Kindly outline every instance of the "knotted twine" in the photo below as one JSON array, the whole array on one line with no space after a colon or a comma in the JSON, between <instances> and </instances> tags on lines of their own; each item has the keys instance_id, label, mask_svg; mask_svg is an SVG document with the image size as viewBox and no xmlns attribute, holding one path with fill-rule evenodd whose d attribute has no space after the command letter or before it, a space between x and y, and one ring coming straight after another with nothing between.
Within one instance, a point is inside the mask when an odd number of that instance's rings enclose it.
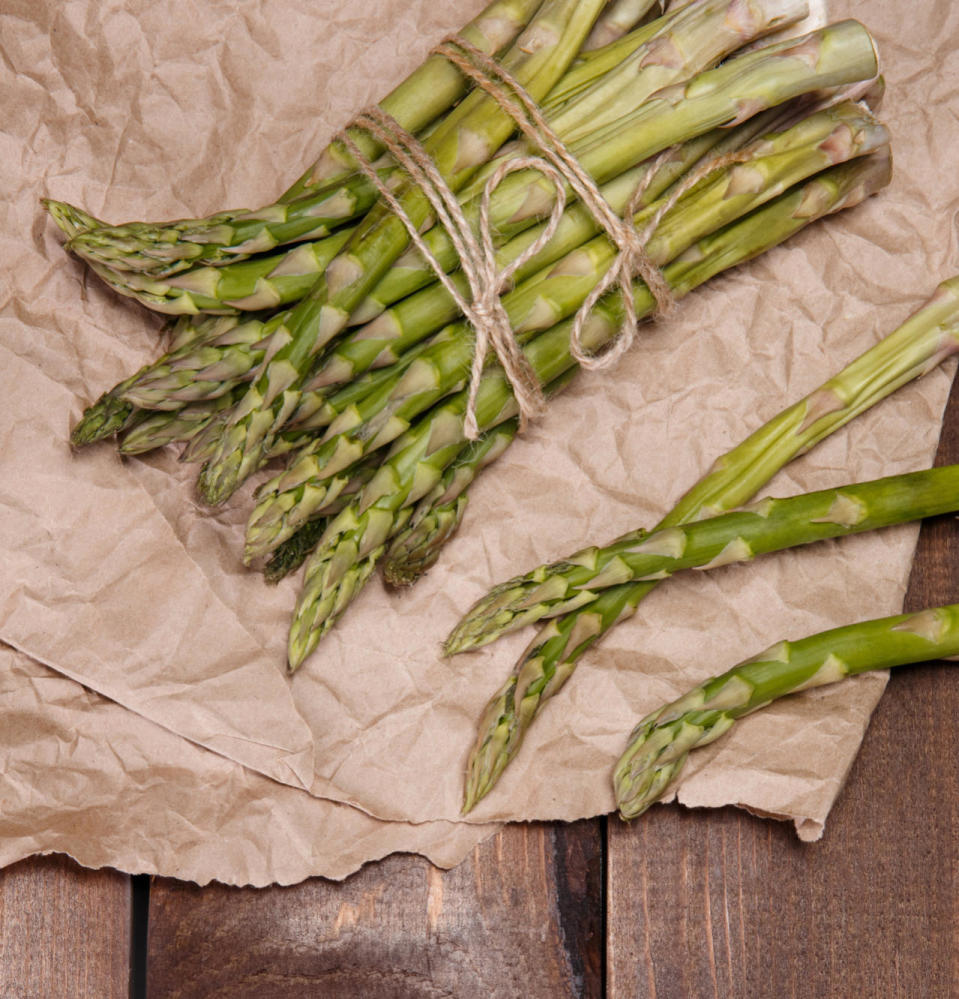
<instances>
[{"instance_id":1,"label":"knotted twine","mask_svg":"<svg viewBox=\"0 0 959 999\"><path fill-rule=\"evenodd\" d=\"M477 239L457 199L420 143L380 108L371 108L359 115L352 124L367 129L388 151L425 193L439 221L445 227L458 254L470 292L468 301L439 263L393 192L385 185L345 132L340 137L362 170L406 228L412 240L473 328L476 338L464 424L467 439L474 440L479 436L476 414L476 398L490 342L499 360L517 401L521 426L525 426L527 419L542 412L545 402L539 382L515 337L500 296L516 271L543 249L556 232L567 202L562 175L542 159L527 156L503 162L486 182L481 200ZM538 169L553 181L557 194L548 223L537 238L510 264L498 269L489 218L491 194L508 173L527 168Z\"/></svg>"},{"instance_id":2,"label":"knotted twine","mask_svg":"<svg viewBox=\"0 0 959 999\"><path fill-rule=\"evenodd\" d=\"M476 337L464 423L465 436L472 441L480 436L475 407L488 349L491 343L516 398L521 428L546 406L542 388L513 332L501 296L515 273L543 249L557 231L566 203L566 184L583 203L618 250L616 258L576 312L570 334L570 353L583 369L610 368L633 346L639 327L631 284L638 273L654 297L656 315L669 314L675 303L668 282L646 251L647 243L667 211L690 189L711 172L746 158L744 153L727 153L701 165L675 187L640 232L632 221L659 166L674 150L667 149L647 168L622 217L612 209L593 180L546 121L540 109L518 81L491 58L460 36L452 36L434 49L495 100L543 155L520 157L504 161L487 180L482 193L477 236L472 229L457 198L423 146L388 114L375 106L361 113L351 125L368 130L388 151L424 193L458 253L470 293L468 301L447 274L396 197L345 131L338 136L362 171L403 224L415 246L434 271L473 329ZM538 237L516 259L501 269L497 265L490 216L491 196L506 175L522 169L535 169L553 182L557 195L547 224ZM582 346L583 329L595 304L617 283L622 293L625 318L618 334L600 355L587 353Z\"/></svg>"}]
</instances>

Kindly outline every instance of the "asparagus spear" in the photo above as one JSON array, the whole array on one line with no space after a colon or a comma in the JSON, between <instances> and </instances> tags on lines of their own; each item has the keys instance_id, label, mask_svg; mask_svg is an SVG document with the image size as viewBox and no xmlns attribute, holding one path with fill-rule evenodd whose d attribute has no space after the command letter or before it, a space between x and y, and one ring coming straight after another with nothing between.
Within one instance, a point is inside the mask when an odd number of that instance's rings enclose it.
<instances>
[{"instance_id":1,"label":"asparagus spear","mask_svg":"<svg viewBox=\"0 0 959 999\"><path fill-rule=\"evenodd\" d=\"M111 391L124 401L140 408L152 410L175 410L186 404L214 398L226 394L238 384L249 379L265 352L265 343L270 333L284 319L282 314L268 319L252 316L242 321L237 317L222 317L230 321L210 327L209 335L169 352L143 368Z\"/></svg>"},{"instance_id":2,"label":"asparagus spear","mask_svg":"<svg viewBox=\"0 0 959 999\"><path fill-rule=\"evenodd\" d=\"M366 213L375 199L374 187L360 174L346 179L343 188L328 188L310 197L270 209L265 218L252 217L221 228L217 242L187 243L161 238L151 250L144 224L74 232L74 227L60 226L76 236L67 246L85 258L106 284L154 310L172 314L199 309L222 312L270 308L301 298L351 234L348 229L285 253L262 259L246 260L247 251L268 252L273 246L324 235L332 218L341 223ZM582 137L615 118L623 107L633 107L656 88L706 66L741 43L803 13L805 4L798 0L758 0L754 17L729 18L730 0L706 0L692 12L658 19L649 34L657 48L642 44L583 97L547 118L562 138ZM467 200L481 192L487 175L484 170L463 195ZM70 206L50 202L50 211L70 212ZM623 95L616 99L617 81L624 80ZM170 253L176 257L167 267L161 263ZM232 256L241 262L225 265ZM451 245L442 247L455 256ZM207 266L191 266L206 260Z\"/></svg>"},{"instance_id":3,"label":"asparagus spear","mask_svg":"<svg viewBox=\"0 0 959 999\"><path fill-rule=\"evenodd\" d=\"M786 24L798 21L808 10L805 0L700 0L694 6L665 14L652 23L649 37L602 76L558 109L545 109L544 117L594 177L599 175L601 162L594 163L585 151L591 145L623 142L622 122L639 111L647 99L667 87L690 79L743 47L745 43L758 40ZM536 154L539 150L525 137L505 148L470 181L463 192L464 199L480 196L489 176L505 156ZM522 220L526 216L504 211L501 225ZM508 183L522 187L526 183L520 178ZM547 187L539 197L553 195Z\"/></svg>"},{"instance_id":4,"label":"asparagus spear","mask_svg":"<svg viewBox=\"0 0 959 999\"><path fill-rule=\"evenodd\" d=\"M61 229L84 217L96 225L84 224L84 228L96 231L103 247L108 247L111 236L115 236L117 249L121 251L112 261L118 264L124 261L123 249L131 241L143 258L132 261L148 267L155 253L158 272L164 273L180 259L186 262L211 253L221 240L235 250L220 257L222 263L236 258L236 244L256 239L258 227L272 240L273 227L288 225L287 211L307 217L317 195L357 182L355 167L341 142L334 142L323 151L317 161L273 204L252 213L245 210L221 212L205 219L191 219L160 225L129 223L124 226L108 226L61 202L45 202ZM410 132L419 132L454 105L467 90L467 83L455 67L439 56L432 56L379 103L381 107ZM540 5L542 0L495 0L461 31L463 37L487 54L497 53L517 36ZM352 129L350 135L371 161L379 156L383 148L363 130ZM137 237L143 240L143 246L136 246ZM255 241L251 252L258 252Z\"/></svg>"},{"instance_id":5,"label":"asparagus spear","mask_svg":"<svg viewBox=\"0 0 959 999\"><path fill-rule=\"evenodd\" d=\"M459 322L439 334L393 385L388 381L379 392L370 394L328 429L326 437L301 452L296 462L261 488L247 531L248 551L259 556L267 545L282 542L310 512L306 497L302 506L290 501L289 493L314 485L402 433L421 412L447 394L461 387L470 363L471 347L468 327ZM764 137L754 148L757 158L722 170L682 198L662 220L646 249L656 264L667 263L701 237L778 194L785 187L840 160L873 150L886 142L886 131L861 109L845 106L820 113L784 132ZM611 263L615 252L607 237L599 237L562 260L549 274L525 283L503 298L504 307L521 344L576 311ZM636 217L640 226L659 209L655 203Z\"/></svg>"},{"instance_id":6,"label":"asparagus spear","mask_svg":"<svg viewBox=\"0 0 959 999\"><path fill-rule=\"evenodd\" d=\"M175 410L160 411L134 410L134 414L124 429L118 450L122 455L135 455L172 444L193 442L213 423L222 418L237 401L239 389L234 389L229 393L213 398L185 405Z\"/></svg>"},{"instance_id":7,"label":"asparagus spear","mask_svg":"<svg viewBox=\"0 0 959 999\"><path fill-rule=\"evenodd\" d=\"M334 517L350 503L372 478L377 468L377 462L368 461L360 463L346 473L335 483L335 491L331 490L324 505L319 508L315 517L303 525L288 539L272 553L263 570L265 580L273 585L300 567L319 543Z\"/></svg>"},{"instance_id":8,"label":"asparagus spear","mask_svg":"<svg viewBox=\"0 0 959 999\"><path fill-rule=\"evenodd\" d=\"M66 245L69 250L97 267L97 273L120 289L128 271L160 278L169 278L199 263L212 266L222 265L272 250L277 246L308 240L318 240L366 214L376 200L376 191L363 176L352 176L343 181L286 204L276 204L251 212L227 212L202 220L185 221L159 226L137 223L90 229L77 233ZM380 172L386 177L396 169L389 166ZM122 273L114 277L110 271Z\"/></svg>"},{"instance_id":9,"label":"asparagus spear","mask_svg":"<svg viewBox=\"0 0 959 999\"><path fill-rule=\"evenodd\" d=\"M351 316L350 324L367 326L353 335L369 339L394 340L397 327L405 333L425 321L432 321L431 331L456 318L459 308L417 249L402 255ZM599 188L614 213L623 216L641 182L647 185L636 208L650 205L712 151L715 155L740 148L769 128L780 112L773 110L754 117L732 129L716 129L687 141L656 159L631 168ZM581 245L599 232L599 222L585 206L576 203L566 208L554 235L543 249L515 272L514 283L520 283ZM512 237L496 253L497 268L502 268L513 262L538 239L547 223L541 223ZM441 227L434 227L424 236L424 241L441 267L449 273L458 266L458 258L448 234ZM370 325L392 305L402 311L394 317L392 312L376 326ZM451 277L462 292L467 290L465 280L455 272Z\"/></svg>"},{"instance_id":10,"label":"asparagus spear","mask_svg":"<svg viewBox=\"0 0 959 999\"><path fill-rule=\"evenodd\" d=\"M103 222L80 209L67 203L48 199L41 199L41 203L64 234L70 239L82 232L103 226Z\"/></svg>"},{"instance_id":11,"label":"asparagus spear","mask_svg":"<svg viewBox=\"0 0 959 999\"><path fill-rule=\"evenodd\" d=\"M214 504L224 501L250 473L260 466L285 422L298 403L298 390L318 350L343 329L349 316L410 241L404 225L384 207L377 206L368 214L342 253L330 265L309 294L298 304L290 321L274 335L276 349L264 373L252 385L222 437L222 445L216 456L206 463L200 476L199 492L206 501ZM501 62L535 100L546 94L572 60L601 6L600 0L548 0ZM513 130L513 123L497 103L480 91L473 91L424 142L424 148L453 191L462 187L482 164L492 156ZM395 193L414 225L423 225L431 211L425 194L411 183Z\"/></svg>"},{"instance_id":12,"label":"asparagus spear","mask_svg":"<svg viewBox=\"0 0 959 999\"><path fill-rule=\"evenodd\" d=\"M690 751L713 741L729 730L737 719L782 697L864 672L959 656L959 603L913 613L876 619L825 631L796 641L783 641L702 684L642 719L629 737L628 746L616 766L613 779L620 816L625 819L637 818L676 781Z\"/></svg>"},{"instance_id":13,"label":"asparagus spear","mask_svg":"<svg viewBox=\"0 0 959 999\"><path fill-rule=\"evenodd\" d=\"M153 311L168 315L195 314L201 312L224 314L265 310L295 302L309 291L316 278L343 247L352 234L352 229L344 228L324 238L299 244L276 253L216 266L198 266L166 278L143 274L115 271L95 261L87 261L100 278L119 294L132 298Z\"/></svg>"},{"instance_id":14,"label":"asparagus spear","mask_svg":"<svg viewBox=\"0 0 959 999\"><path fill-rule=\"evenodd\" d=\"M119 293L133 297L151 309L172 314L200 309L222 312L276 307L301 298L351 234L349 229L286 253L248 261L240 250L253 245L261 253L278 244L325 234L326 227L317 216L334 211L340 221L364 214L374 202L374 189L360 174L349 178L343 191L326 189L310 198L270 209L268 224L257 218L228 228L217 243L192 244L196 253L188 259L182 244L161 239L155 252L136 248L143 239L143 227L114 227L105 233L97 229L82 232L67 246L86 258L98 275ZM625 105L633 108L658 87L704 67L748 38L773 29L782 21L801 13L799 0L758 0L754 18L725 18L731 0L705 0L693 13L659 19L649 34L656 44L669 50L669 60L648 45L637 45L630 59L618 65L585 96L593 101L588 107L585 97L547 118L560 136L567 140L575 134L586 135L619 113L615 90L619 79L625 79ZM468 200L481 191L487 175L484 170L463 195ZM169 253L177 254L166 274L158 259ZM202 258L210 263L181 273L181 269ZM443 249L455 259L455 252L447 237ZM224 266L228 255L239 256L241 262ZM71 207L51 204L47 207L67 210Z\"/></svg>"},{"instance_id":15,"label":"asparagus spear","mask_svg":"<svg viewBox=\"0 0 959 999\"><path fill-rule=\"evenodd\" d=\"M569 613L592 602L600 591L611 586L664 579L683 568L704 569L750 559L758 555L821 540L867 531L950 511L958 499L959 469L953 467L892 477L781 499L767 499L739 510L650 532L633 532L603 548L591 547L497 586L464 617L445 644L448 653L481 646L524 625Z\"/></svg>"},{"instance_id":16,"label":"asparagus spear","mask_svg":"<svg viewBox=\"0 0 959 999\"><path fill-rule=\"evenodd\" d=\"M787 408L715 463L712 470L687 492L658 526L671 527L722 513L746 502L787 463L903 385L925 373L959 350L959 277L942 282L930 301L899 327L808 396ZM629 617L656 582L648 581L609 587L584 609L550 621L534 638L502 688L486 709L471 760L466 797L466 811L487 793L520 747L522 739L544 701L555 694L573 672L580 657L615 624Z\"/></svg>"},{"instance_id":17,"label":"asparagus spear","mask_svg":"<svg viewBox=\"0 0 959 999\"><path fill-rule=\"evenodd\" d=\"M380 102L379 106L407 131L417 133L454 106L467 91L468 83L458 69L442 56L430 55L424 63ZM495 0L459 32L462 37L485 53L494 54L509 45L537 13L543 0ZM355 171L356 165L342 141L334 140L320 155L316 161L280 199L286 201L294 200L304 193L340 180ZM351 128L348 134L365 158L371 162L383 152L383 146L363 129Z\"/></svg>"},{"instance_id":18,"label":"asparagus spear","mask_svg":"<svg viewBox=\"0 0 959 999\"><path fill-rule=\"evenodd\" d=\"M433 503L414 524L410 524L394 538L384 558L383 577L388 584L399 587L412 585L436 563L443 546L457 531L465 513L468 502L468 495L464 493L445 503Z\"/></svg>"},{"instance_id":19,"label":"asparagus spear","mask_svg":"<svg viewBox=\"0 0 959 999\"><path fill-rule=\"evenodd\" d=\"M285 542L274 551L263 569L264 578L267 583L273 585L298 569L306 560L319 542L329 525L330 517L319 517L306 523Z\"/></svg>"},{"instance_id":20,"label":"asparagus spear","mask_svg":"<svg viewBox=\"0 0 959 999\"><path fill-rule=\"evenodd\" d=\"M467 503L466 490L479 472L498 458L514 439L518 429L518 421L514 419L495 427L476 441L468 443L445 472L440 483L419 502L404 530L395 536L384 558L383 572L386 582L395 586L409 586L435 564L443 546L456 531L464 515Z\"/></svg>"},{"instance_id":21,"label":"asparagus spear","mask_svg":"<svg viewBox=\"0 0 959 999\"><path fill-rule=\"evenodd\" d=\"M613 0L600 17L583 46L584 51L591 51L609 45L625 34L662 0Z\"/></svg>"},{"instance_id":22,"label":"asparagus spear","mask_svg":"<svg viewBox=\"0 0 959 999\"><path fill-rule=\"evenodd\" d=\"M320 640L372 570L369 561L380 557L389 538L398 531L395 518L439 483L444 470L465 442L463 424L467 395L463 391L437 407L400 437L359 499L333 520L322 542L307 563L305 586L295 610L288 653L290 669L297 668ZM855 204L889 181L888 163L877 155L830 169L747 217L699 243L664 272L674 293L679 297L722 270L749 259L794 234L816 218ZM569 352L569 323L563 323L529 343L524 350L540 383L547 386L576 367ZM477 423L482 433L517 415L516 402L502 371L495 365L483 377L477 399ZM623 315L618 297L599 304L583 336L586 349L599 349L616 335ZM644 284L635 289L639 314L652 307L652 297Z\"/></svg>"},{"instance_id":23,"label":"asparagus spear","mask_svg":"<svg viewBox=\"0 0 959 999\"><path fill-rule=\"evenodd\" d=\"M71 446L82 447L113 435L129 425L136 412L136 405L125 397L126 391L134 386L151 366L147 366L102 395L86 409L71 433ZM175 330L174 350L164 357L176 356L178 352L189 353L197 346L225 335L240 322L232 317L210 317L200 322L179 324Z\"/></svg>"}]
</instances>

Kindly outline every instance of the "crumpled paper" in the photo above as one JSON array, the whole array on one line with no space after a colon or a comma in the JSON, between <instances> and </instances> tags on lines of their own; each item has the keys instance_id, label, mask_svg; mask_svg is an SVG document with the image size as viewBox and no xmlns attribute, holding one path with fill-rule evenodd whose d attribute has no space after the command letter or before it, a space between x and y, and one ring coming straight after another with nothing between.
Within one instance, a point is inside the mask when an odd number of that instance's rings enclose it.
<instances>
[{"instance_id":1,"label":"crumpled paper","mask_svg":"<svg viewBox=\"0 0 959 999\"><path fill-rule=\"evenodd\" d=\"M831 16L860 16L878 38L888 90L881 116L893 132L897 169L892 186L856 210L822 221L781 248L695 292L669 321L645 327L639 345L614 372L582 376L473 488L465 524L434 570L411 591L389 592L374 580L291 682L283 673L285 635L297 581L270 589L238 563L251 487L216 512L200 508L191 490L195 471L167 452L121 462L106 445L71 455L66 437L86 403L158 352L159 319L108 291L60 246L59 235L37 206L41 195L70 200L109 220L201 215L228 204L256 206L280 190L351 115L386 91L481 6L381 0L360 10L342 0L301 8L292 1L208 8L202 21L185 0L16 5L6 14L0 77L6 112L0 135L9 198L0 206L0 342L5 476L0 477L0 640L165 730L230 762L231 774L263 774L265 793L340 801L383 821L377 855L404 847L409 823L458 823L462 776L477 717L531 636L519 633L480 651L445 661L438 646L461 613L492 584L522 569L658 519L721 453L897 325L951 270L959 179L938 167L959 143L959 123L946 109L957 95L959 15L948 6L836 2ZM917 529L905 527L669 581L583 661L564 691L546 707L505 777L468 820L577 819L611 809L610 770L635 719L659 703L777 640L900 609ZM789 700L758 714L691 761L678 795L688 805L734 804L794 820L805 839L818 836L883 686L883 676L869 676ZM765 492L777 495L924 467L933 456L951 368L902 391L782 472ZM38 781L16 821L38 830L30 849L47 850L40 816L57 804ZM136 868L166 873L163 848L145 848ZM110 830L88 821L82 835L107 844ZM21 738L15 748L28 760L44 752ZM201 865L189 877L222 878Z\"/></svg>"},{"instance_id":2,"label":"crumpled paper","mask_svg":"<svg viewBox=\"0 0 959 999\"><path fill-rule=\"evenodd\" d=\"M280 784L187 741L6 646L0 645L0 697L5 731L0 748L0 867L36 853L63 852L90 868L109 866L131 873L155 873L203 884L212 880L235 885L294 884L316 874L339 880L370 861L398 851L423 854L439 867L452 867L497 827L445 822L385 824L352 807L320 799Z\"/></svg>"}]
</instances>

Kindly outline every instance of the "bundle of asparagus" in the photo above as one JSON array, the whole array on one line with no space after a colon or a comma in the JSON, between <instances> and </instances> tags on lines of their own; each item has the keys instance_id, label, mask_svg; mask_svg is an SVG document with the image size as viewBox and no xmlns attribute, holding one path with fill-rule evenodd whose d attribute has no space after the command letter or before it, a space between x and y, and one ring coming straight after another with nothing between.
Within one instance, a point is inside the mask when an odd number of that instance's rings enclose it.
<instances>
[{"instance_id":1,"label":"bundle of asparagus","mask_svg":"<svg viewBox=\"0 0 959 999\"><path fill-rule=\"evenodd\" d=\"M619 812L625 820L638 817L663 795L676 780L691 750L716 740L733 726L737 719L786 695L841 680L864 672L959 656L959 605L954 604L913 613L866 621L822 632L794 642L783 641L702 684L642 719L629 737L628 746L614 770L614 784Z\"/></svg>"},{"instance_id":2,"label":"bundle of asparagus","mask_svg":"<svg viewBox=\"0 0 959 999\"><path fill-rule=\"evenodd\" d=\"M285 456L286 468L260 486L247 534L246 561L268 558L266 575L275 581L307 559L304 585L290 632L289 665L298 667L386 555L388 579L406 583L427 569L464 514L467 486L514 438L518 408L511 386L497 362L486 364L475 405L480 440L468 442L463 428L473 337L451 297L339 139L272 206L174 223L108 226L68 204L47 203L74 251L110 286L178 319L169 351L97 399L72 432L75 446L120 433L120 451L134 454L175 441L186 444L185 459L203 462L198 491L207 502L220 503L269 460ZM876 78L876 56L870 34L857 22L842 22L804 36L737 51L807 14L802 0L692 0L644 23L650 3L617 3L604 12L601 0L497 0L462 32L467 41L495 57L542 108L549 126L577 157L615 213L632 212L637 229L650 231L646 249L677 299L715 274L759 254L822 216L858 203L889 180L888 136L866 108L844 99L847 90ZM558 192L536 171L525 169L508 175L490 195L490 224L500 268L521 261L503 305L532 372L548 393L561 390L577 367L569 344L574 315L614 262L617 249L581 203L567 203L546 243L543 220L553 210ZM472 222L477 220L489 178L498 166L531 150L497 100L467 84L450 62L434 55L381 104L403 128L415 133ZM430 203L369 134L352 128L349 136L395 196L456 288L466 287L449 234L433 222ZM594 353L615 340L624 315L621 299L607 295L582 325L582 344ZM632 297L638 316L650 315L657 305L645 282L635 280Z\"/></svg>"},{"instance_id":3,"label":"bundle of asparagus","mask_svg":"<svg viewBox=\"0 0 959 999\"><path fill-rule=\"evenodd\" d=\"M464 810L469 811L492 788L517 751L543 704L563 687L583 655L613 627L629 617L658 582L679 568L725 564L766 551L936 513L939 501L951 502L946 484L955 470L939 470L780 501L762 501L749 511L727 513L746 502L784 466L898 388L929 371L959 350L959 276L941 283L932 298L907 321L803 399L778 414L717 461L648 535L640 530L629 533L604 549L590 548L497 586L466 614L447 641L448 653L480 646L513 629L542 618L552 618L529 645L507 680L485 709L468 766ZM913 505L915 483L926 496Z\"/></svg>"}]
</instances>

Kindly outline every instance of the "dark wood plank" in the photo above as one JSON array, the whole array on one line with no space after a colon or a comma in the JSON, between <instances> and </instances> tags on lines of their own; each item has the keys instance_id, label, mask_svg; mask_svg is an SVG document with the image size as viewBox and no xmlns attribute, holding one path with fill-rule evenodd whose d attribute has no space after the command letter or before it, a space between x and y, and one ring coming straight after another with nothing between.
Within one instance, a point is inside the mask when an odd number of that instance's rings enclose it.
<instances>
[{"instance_id":1,"label":"dark wood plank","mask_svg":"<svg viewBox=\"0 0 959 999\"><path fill-rule=\"evenodd\" d=\"M858 995L908 999L954 999L959 996L959 752L954 721L959 717L959 685L954 666L939 664L895 671L820 843L802 846L786 825L757 819L735 809L694 812L675 806L656 808L631 827L610 821L608 843L608 999L763 995L822 999ZM959 600L959 526L951 516L924 524L906 602L908 610ZM953 388L936 463L959 462L959 382Z\"/></svg>"},{"instance_id":2,"label":"dark wood plank","mask_svg":"<svg viewBox=\"0 0 959 999\"><path fill-rule=\"evenodd\" d=\"M128 999L130 987L131 878L112 870L90 871L64 857L52 856L25 860L0 871L0 995L6 999Z\"/></svg>"},{"instance_id":3,"label":"dark wood plank","mask_svg":"<svg viewBox=\"0 0 959 999\"><path fill-rule=\"evenodd\" d=\"M476 849L471 857L452 871L442 872L418 857L396 856L368 866L341 884L315 879L294 887L257 890L210 886L203 889L159 879L151 891L148 955L148 999L263 999L284 999L316 994L328 999L455 996L459 999L556 999L601 996L603 939L601 824L598 820L565 826L511 826Z\"/></svg>"}]
</instances>

